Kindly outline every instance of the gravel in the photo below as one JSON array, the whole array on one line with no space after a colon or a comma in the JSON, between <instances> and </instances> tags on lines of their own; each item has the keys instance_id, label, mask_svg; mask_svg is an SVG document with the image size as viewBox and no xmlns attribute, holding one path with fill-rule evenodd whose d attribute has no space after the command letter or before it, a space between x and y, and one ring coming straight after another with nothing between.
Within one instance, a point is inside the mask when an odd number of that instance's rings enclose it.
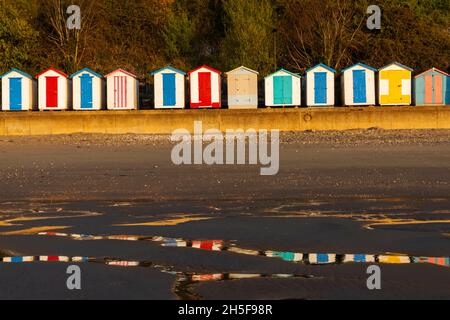
<instances>
[{"instance_id":1,"label":"gravel","mask_svg":"<svg viewBox=\"0 0 450 320\"><path fill-rule=\"evenodd\" d=\"M316 145L328 145L333 147L337 147L374 146L419 145L450 145L450 130L384 130L376 128L365 130L331 131L289 132L285 132L281 133L280 138L281 143L285 144ZM155 146L172 144L169 135L139 135L135 134L115 135L93 134L73 134L71 135L39 136L17 137L0 137L0 146L12 144L17 145L43 145L47 144L56 145L97 146L118 146L141 145L150 145Z\"/></svg>"}]
</instances>

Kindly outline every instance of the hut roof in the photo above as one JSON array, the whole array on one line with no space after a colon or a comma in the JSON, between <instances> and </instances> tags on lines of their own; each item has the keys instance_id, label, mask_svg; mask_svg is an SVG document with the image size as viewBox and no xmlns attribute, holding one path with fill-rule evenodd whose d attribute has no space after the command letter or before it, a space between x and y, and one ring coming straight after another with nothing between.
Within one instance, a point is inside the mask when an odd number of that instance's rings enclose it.
<instances>
[{"instance_id":1,"label":"hut roof","mask_svg":"<svg viewBox=\"0 0 450 320\"><path fill-rule=\"evenodd\" d=\"M277 73L284 72L290 74L292 76L296 77L301 78L301 75L299 74L294 73L284 69L281 69L273 73L266 76L266 78L271 77L277 74Z\"/></svg>"},{"instance_id":2,"label":"hut roof","mask_svg":"<svg viewBox=\"0 0 450 320\"><path fill-rule=\"evenodd\" d=\"M159 73L165 70L167 70L167 69L179 74L186 75L186 73L182 71L171 66L168 66L161 68L149 74L153 76L154 76L154 75Z\"/></svg>"},{"instance_id":3,"label":"hut roof","mask_svg":"<svg viewBox=\"0 0 450 320\"><path fill-rule=\"evenodd\" d=\"M206 65L202 65L204 66L201 66L193 70L188 73L189 75L203 68L210 70L212 72L220 74L222 73L220 71Z\"/></svg>"},{"instance_id":4,"label":"hut roof","mask_svg":"<svg viewBox=\"0 0 450 320\"><path fill-rule=\"evenodd\" d=\"M18 69L14 68L11 69L11 70L7 72L0 76L0 78L2 78L8 76L10 73L15 72L16 72L29 79L33 79L33 77L26 73Z\"/></svg>"},{"instance_id":5,"label":"hut roof","mask_svg":"<svg viewBox=\"0 0 450 320\"><path fill-rule=\"evenodd\" d=\"M59 70L55 68L52 67L42 72L37 75L36 74L36 78L38 78L44 74L50 71L56 72L58 74L66 78L68 78L68 75Z\"/></svg>"},{"instance_id":6,"label":"hut roof","mask_svg":"<svg viewBox=\"0 0 450 320\"><path fill-rule=\"evenodd\" d=\"M336 73L336 70L322 63L320 63L315 66L307 70L306 73L308 73L319 67L322 67L326 69L331 72Z\"/></svg>"},{"instance_id":7,"label":"hut roof","mask_svg":"<svg viewBox=\"0 0 450 320\"><path fill-rule=\"evenodd\" d=\"M87 72L92 74L100 78L102 78L104 77L100 74L96 72L95 72L88 68L85 68L77 72L70 76L70 78L73 78L80 74L84 72Z\"/></svg>"},{"instance_id":8,"label":"hut roof","mask_svg":"<svg viewBox=\"0 0 450 320\"><path fill-rule=\"evenodd\" d=\"M379 71L383 70L393 65L399 66L399 67L407 70L412 72L413 70L413 69L402 64L397 62L393 62L379 69Z\"/></svg>"},{"instance_id":9,"label":"hut roof","mask_svg":"<svg viewBox=\"0 0 450 320\"><path fill-rule=\"evenodd\" d=\"M107 78L115 74L116 73L121 72L131 77L136 78L137 78L137 76L123 69L117 69L106 75L105 74L105 78Z\"/></svg>"}]
</instances>

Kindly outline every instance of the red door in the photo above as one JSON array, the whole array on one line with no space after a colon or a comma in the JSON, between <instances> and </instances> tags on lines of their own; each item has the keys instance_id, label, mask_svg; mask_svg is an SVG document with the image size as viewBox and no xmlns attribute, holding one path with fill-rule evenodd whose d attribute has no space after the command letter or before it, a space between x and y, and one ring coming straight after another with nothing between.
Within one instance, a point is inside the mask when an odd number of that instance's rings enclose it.
<instances>
[{"instance_id":1,"label":"red door","mask_svg":"<svg viewBox=\"0 0 450 320\"><path fill-rule=\"evenodd\" d=\"M114 79L114 107L117 108L126 108L127 106L127 77L123 76L115 76Z\"/></svg>"},{"instance_id":2,"label":"red door","mask_svg":"<svg viewBox=\"0 0 450 320\"><path fill-rule=\"evenodd\" d=\"M57 108L58 106L58 77L46 77L46 107L49 108Z\"/></svg>"},{"instance_id":3,"label":"red door","mask_svg":"<svg viewBox=\"0 0 450 320\"><path fill-rule=\"evenodd\" d=\"M200 72L198 76L199 78L199 97L200 105L203 106L211 106L212 104L211 91L211 73L207 72Z\"/></svg>"}]
</instances>

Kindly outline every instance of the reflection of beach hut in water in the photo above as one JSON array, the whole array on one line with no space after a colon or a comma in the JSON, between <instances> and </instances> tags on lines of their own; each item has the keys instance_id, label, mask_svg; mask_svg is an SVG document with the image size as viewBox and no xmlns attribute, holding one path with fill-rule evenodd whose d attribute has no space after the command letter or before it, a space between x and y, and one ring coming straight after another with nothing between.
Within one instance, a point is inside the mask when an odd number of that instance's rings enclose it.
<instances>
[{"instance_id":1,"label":"reflection of beach hut in water","mask_svg":"<svg viewBox=\"0 0 450 320\"><path fill-rule=\"evenodd\" d=\"M307 105L310 107L331 106L335 106L335 77L336 71L333 69L323 64L319 64L314 67L306 71L306 75Z\"/></svg>"},{"instance_id":2,"label":"reflection of beach hut in water","mask_svg":"<svg viewBox=\"0 0 450 320\"><path fill-rule=\"evenodd\" d=\"M14 68L1 76L2 82L2 110L7 111L23 111L32 110L35 103L36 84L33 77L17 69Z\"/></svg>"},{"instance_id":3,"label":"reflection of beach hut in water","mask_svg":"<svg viewBox=\"0 0 450 320\"><path fill-rule=\"evenodd\" d=\"M228 89L228 105L229 109L258 109L258 72L242 66L226 73L227 77Z\"/></svg>"},{"instance_id":4,"label":"reflection of beach hut in water","mask_svg":"<svg viewBox=\"0 0 450 320\"><path fill-rule=\"evenodd\" d=\"M221 81L220 76L221 72L210 67L206 66L202 66L189 72L190 94L190 105L192 109L205 108L221 108Z\"/></svg>"},{"instance_id":5,"label":"reflection of beach hut in water","mask_svg":"<svg viewBox=\"0 0 450 320\"><path fill-rule=\"evenodd\" d=\"M35 76L38 80L39 100L38 104L39 110L64 110L68 109L69 105L69 81L68 77L65 73L53 68L51 68Z\"/></svg>"},{"instance_id":6,"label":"reflection of beach hut in water","mask_svg":"<svg viewBox=\"0 0 450 320\"><path fill-rule=\"evenodd\" d=\"M119 69L105 76L107 80L107 108L110 110L135 110L139 108L139 82L135 75L122 69Z\"/></svg>"},{"instance_id":7,"label":"reflection of beach hut in water","mask_svg":"<svg viewBox=\"0 0 450 320\"><path fill-rule=\"evenodd\" d=\"M185 108L185 79L186 73L170 66L168 66L151 73L154 78L154 86L155 108L158 109L181 109Z\"/></svg>"},{"instance_id":8,"label":"reflection of beach hut in water","mask_svg":"<svg viewBox=\"0 0 450 320\"><path fill-rule=\"evenodd\" d=\"M355 263L371 263L376 261L375 257L374 255L358 254L346 254L343 261L346 263L354 262Z\"/></svg>"},{"instance_id":9,"label":"reflection of beach hut in water","mask_svg":"<svg viewBox=\"0 0 450 320\"><path fill-rule=\"evenodd\" d=\"M265 102L266 106L271 107L296 106L301 106L301 76L283 69L269 75L265 79Z\"/></svg>"},{"instance_id":10,"label":"reflection of beach hut in water","mask_svg":"<svg viewBox=\"0 0 450 320\"><path fill-rule=\"evenodd\" d=\"M285 261L296 262L301 262L303 259L303 254L299 253L289 252L282 252L272 251L268 251L264 254L268 257L281 259Z\"/></svg>"},{"instance_id":11,"label":"reflection of beach hut in water","mask_svg":"<svg viewBox=\"0 0 450 320\"><path fill-rule=\"evenodd\" d=\"M411 105L412 99L412 85L411 81L412 73L412 69L396 62L394 62L384 67L379 70L379 104L382 106Z\"/></svg>"},{"instance_id":12,"label":"reflection of beach hut in water","mask_svg":"<svg viewBox=\"0 0 450 320\"><path fill-rule=\"evenodd\" d=\"M101 110L103 106L105 101L104 96L105 91L103 81L103 76L87 68L86 68L79 71L71 76L72 82L73 94L73 110Z\"/></svg>"},{"instance_id":13,"label":"reflection of beach hut in water","mask_svg":"<svg viewBox=\"0 0 450 320\"><path fill-rule=\"evenodd\" d=\"M375 77L376 69L361 63L358 63L342 71L341 78L341 87L342 101L344 105L348 106L375 105L376 103L376 82Z\"/></svg>"},{"instance_id":14,"label":"reflection of beach hut in water","mask_svg":"<svg viewBox=\"0 0 450 320\"><path fill-rule=\"evenodd\" d=\"M336 254L309 254L308 256L308 260L310 264L331 264L336 263Z\"/></svg>"},{"instance_id":15,"label":"reflection of beach hut in water","mask_svg":"<svg viewBox=\"0 0 450 320\"><path fill-rule=\"evenodd\" d=\"M415 103L417 106L436 105L450 105L450 76L445 72L435 68L433 68L415 77Z\"/></svg>"}]
</instances>

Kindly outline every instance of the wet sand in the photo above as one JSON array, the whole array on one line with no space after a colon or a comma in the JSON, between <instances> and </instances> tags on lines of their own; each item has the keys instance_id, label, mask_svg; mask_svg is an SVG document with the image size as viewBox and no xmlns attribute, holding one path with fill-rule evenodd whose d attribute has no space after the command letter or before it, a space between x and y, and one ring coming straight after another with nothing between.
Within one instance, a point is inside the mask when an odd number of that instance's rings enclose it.
<instances>
[{"instance_id":1,"label":"wet sand","mask_svg":"<svg viewBox=\"0 0 450 320\"><path fill-rule=\"evenodd\" d=\"M44 299L48 298L213 299L449 299L450 272L448 266L421 262L419 258L445 258L450 256L450 138L450 131L391 132L371 130L339 133L307 133L282 135L280 173L272 178L259 176L259 166L174 166L170 160L171 145L165 137L137 136L114 136L107 141L100 136L83 136L12 138L0 138L0 251L2 256L52 256L85 257L94 261L79 264L83 272L83 291L70 292L65 287L67 262L0 263L0 299ZM37 234L46 231L109 237L115 235L165 238L163 242L61 237ZM368 291L366 269L372 262L382 267L383 290ZM375 262L342 261L356 254L374 257ZM203 246L201 240L217 240L223 247L219 250ZM328 254L328 263L313 263L320 253ZM290 253L301 254L301 261L289 261ZM135 267L123 262L138 262ZM229 252L228 247L240 249Z\"/></svg>"}]
</instances>

